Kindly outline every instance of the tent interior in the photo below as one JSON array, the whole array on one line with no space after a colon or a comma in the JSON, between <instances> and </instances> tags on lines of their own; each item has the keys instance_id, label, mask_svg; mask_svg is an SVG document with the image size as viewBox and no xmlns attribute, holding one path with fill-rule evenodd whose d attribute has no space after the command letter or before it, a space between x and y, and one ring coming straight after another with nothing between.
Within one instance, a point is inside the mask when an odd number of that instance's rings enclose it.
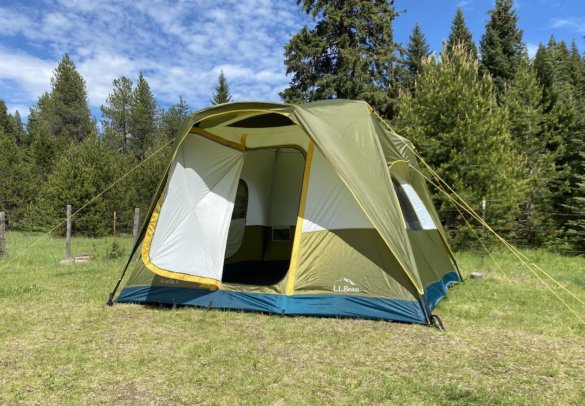
<instances>
[{"instance_id":1,"label":"tent interior","mask_svg":"<svg viewBox=\"0 0 585 406\"><path fill-rule=\"evenodd\" d=\"M305 164L304 150L288 147L274 147L247 151L238 184L228 235L223 270L222 282L227 283L262 285L272 285L283 279L287 272L290 264L295 229L299 208Z\"/></svg>"}]
</instances>

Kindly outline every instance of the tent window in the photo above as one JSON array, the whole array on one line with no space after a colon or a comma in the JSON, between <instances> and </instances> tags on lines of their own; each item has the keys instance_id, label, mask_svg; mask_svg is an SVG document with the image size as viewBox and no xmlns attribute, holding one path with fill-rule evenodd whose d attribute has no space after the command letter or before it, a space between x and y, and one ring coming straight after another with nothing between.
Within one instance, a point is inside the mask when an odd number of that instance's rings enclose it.
<instances>
[{"instance_id":1,"label":"tent window","mask_svg":"<svg viewBox=\"0 0 585 406\"><path fill-rule=\"evenodd\" d=\"M232 220L239 219L245 219L247 211L248 203L248 187L246 183L243 179L240 179L238 185L234 206L232 214Z\"/></svg>"},{"instance_id":2,"label":"tent window","mask_svg":"<svg viewBox=\"0 0 585 406\"><path fill-rule=\"evenodd\" d=\"M429 230L436 229L433 219L420 198L414 189L410 184L392 179L393 183L405 221L409 229L417 231L418 230Z\"/></svg>"},{"instance_id":3,"label":"tent window","mask_svg":"<svg viewBox=\"0 0 585 406\"><path fill-rule=\"evenodd\" d=\"M229 258L235 255L239 251L242 244L246 223L246 217L248 205L248 186L244 180L240 179L238 185L233 211L228 233L225 258Z\"/></svg>"}]
</instances>

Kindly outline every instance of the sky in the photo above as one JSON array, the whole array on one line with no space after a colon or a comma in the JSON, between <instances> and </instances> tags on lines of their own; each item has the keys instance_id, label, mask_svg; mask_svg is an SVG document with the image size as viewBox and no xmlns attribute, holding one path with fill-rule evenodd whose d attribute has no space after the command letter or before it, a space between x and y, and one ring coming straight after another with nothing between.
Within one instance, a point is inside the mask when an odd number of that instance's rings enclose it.
<instances>
[{"instance_id":1,"label":"sky","mask_svg":"<svg viewBox=\"0 0 585 406\"><path fill-rule=\"evenodd\" d=\"M124 75L134 80L143 72L159 104L164 107L176 103L181 95L194 111L208 106L220 71L226 75L234 101L253 100L280 101L278 93L286 87L290 79L285 72L283 48L290 37L311 21L300 9L295 0L146 0L136 1L114 0L0 0L0 98L5 101L10 112L18 110L26 120L29 109L42 93L50 89L50 81L55 68L65 52L69 53L85 79L90 107L98 120L102 117L99 108L112 90L112 80ZM447 38L456 8L461 7L475 41L479 43L493 0L395 0L395 7L401 14L394 22L395 39L405 45L415 23L419 23L433 50L440 51L442 42ZM574 37L580 50L585 52L585 0L516 0L515 5L529 52L533 55L540 42L547 42L552 33L558 39L570 42Z\"/></svg>"}]
</instances>

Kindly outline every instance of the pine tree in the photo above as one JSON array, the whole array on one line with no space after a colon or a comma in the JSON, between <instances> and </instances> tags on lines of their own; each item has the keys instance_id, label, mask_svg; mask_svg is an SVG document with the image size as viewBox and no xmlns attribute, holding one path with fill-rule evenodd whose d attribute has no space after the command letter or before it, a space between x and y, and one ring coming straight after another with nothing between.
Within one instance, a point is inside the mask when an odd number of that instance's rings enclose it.
<instances>
[{"instance_id":1,"label":"pine tree","mask_svg":"<svg viewBox=\"0 0 585 406\"><path fill-rule=\"evenodd\" d=\"M509 235L513 232L511 225L516 215L519 202L523 201L526 188L521 178L522 165L510 136L506 110L499 107L496 102L494 88L489 76L478 75L478 62L472 58L462 45L457 45L449 52L443 51L440 62L428 59L417 82L415 96L403 92L399 98L400 111L396 124L413 143L433 168L477 211L484 196L488 202L487 221L500 231ZM434 196L439 203L439 212L447 227L452 230L459 230L458 243L463 244L471 238L452 204L437 192Z\"/></svg>"},{"instance_id":2,"label":"pine tree","mask_svg":"<svg viewBox=\"0 0 585 406\"><path fill-rule=\"evenodd\" d=\"M570 73L570 79L576 104L576 115L574 124L570 128L567 143L567 152L565 159L570 170L569 181L570 187L566 198L568 203L562 206L568 220L564 226L568 241L572 248L581 254L585 254L585 62L581 57L574 40L571 46L569 61Z\"/></svg>"},{"instance_id":3,"label":"pine tree","mask_svg":"<svg viewBox=\"0 0 585 406\"><path fill-rule=\"evenodd\" d=\"M552 190L560 175L557 171L555 165L555 153L548 148L545 127L545 117L542 89L533 68L526 56L520 63L514 80L501 98L501 105L508 110L509 123L511 136L522 156L522 160L525 164L523 176L527 181L529 190L525 201L521 203L521 212L517 220L516 237L519 242L535 246L540 246L555 236L557 232L555 223L550 215L554 208Z\"/></svg>"},{"instance_id":4,"label":"pine tree","mask_svg":"<svg viewBox=\"0 0 585 406\"><path fill-rule=\"evenodd\" d=\"M0 129L0 177L1 181L0 194L0 210L9 213L11 227L18 228L22 226L23 219L28 205L36 193L37 184L34 180L31 162L22 148L18 147L16 140L12 134L6 134L1 126Z\"/></svg>"},{"instance_id":5,"label":"pine tree","mask_svg":"<svg viewBox=\"0 0 585 406\"><path fill-rule=\"evenodd\" d=\"M431 54L429 45L419 25L416 24L410 36L407 49L405 53L405 60L399 75L397 75L401 84L401 88L411 92L413 92L415 83L417 76L421 73L424 60Z\"/></svg>"},{"instance_id":6,"label":"pine tree","mask_svg":"<svg viewBox=\"0 0 585 406\"><path fill-rule=\"evenodd\" d=\"M573 87L573 91L577 100L585 100L585 62L581 56L575 40L572 40L570 51L569 59L569 63L570 80Z\"/></svg>"},{"instance_id":7,"label":"pine tree","mask_svg":"<svg viewBox=\"0 0 585 406\"><path fill-rule=\"evenodd\" d=\"M578 95L571 79L573 79L570 53L564 41L558 43L552 35L546 47L540 44L534 60L534 66L536 70L538 78L543 88L543 96L546 112L552 112L559 105L566 104L568 97L573 99Z\"/></svg>"},{"instance_id":8,"label":"pine tree","mask_svg":"<svg viewBox=\"0 0 585 406\"><path fill-rule=\"evenodd\" d=\"M579 168L575 168L574 178L575 180L572 196L569 200L566 206L568 210L569 219L567 223L567 237L572 247L581 255L585 255L585 151L585 143L582 138L579 142L580 148L579 153L581 164Z\"/></svg>"},{"instance_id":9,"label":"pine tree","mask_svg":"<svg viewBox=\"0 0 585 406\"><path fill-rule=\"evenodd\" d=\"M5 102L0 99L0 211L9 212L11 228L18 228L22 227L27 207L36 195L37 189L31 160L28 152L22 144L26 137L18 111L13 115L8 113Z\"/></svg>"},{"instance_id":10,"label":"pine tree","mask_svg":"<svg viewBox=\"0 0 585 406\"><path fill-rule=\"evenodd\" d=\"M181 96L178 102L172 106L167 110L162 110L159 117L160 127L159 131L161 132L160 140L169 140L174 138L190 113L190 110L185 101Z\"/></svg>"},{"instance_id":11,"label":"pine tree","mask_svg":"<svg viewBox=\"0 0 585 406\"><path fill-rule=\"evenodd\" d=\"M14 138L17 144L20 145L25 142L27 137L23 127L19 112L17 110L14 115L8 113L7 107L4 101L0 98L0 128L4 131L5 135L8 135Z\"/></svg>"},{"instance_id":12,"label":"pine tree","mask_svg":"<svg viewBox=\"0 0 585 406\"><path fill-rule=\"evenodd\" d=\"M132 95L132 101L130 113L129 128L131 137L130 140L130 149L137 158L143 159L147 150L156 142L155 137L156 133L155 120L157 105L148 83L141 72Z\"/></svg>"},{"instance_id":13,"label":"pine tree","mask_svg":"<svg viewBox=\"0 0 585 406\"><path fill-rule=\"evenodd\" d=\"M133 176L133 186L128 191L131 195L132 207L139 207L141 212L145 212L149 209L152 199L161 181L172 155L173 150L171 144L164 147L152 147L147 150L145 154L147 156L157 152L156 159L152 159L145 162L138 172Z\"/></svg>"},{"instance_id":14,"label":"pine tree","mask_svg":"<svg viewBox=\"0 0 585 406\"><path fill-rule=\"evenodd\" d=\"M553 200L553 215L556 223L557 235L554 236L558 243L562 243L559 233L567 230L572 213L571 202L578 192L575 186L577 181L574 175L579 173L578 169L581 164L580 150L585 131L585 121L583 117L583 100L573 80L573 74L572 69L578 69L571 66L571 55L564 41L559 43L552 36L546 47L541 45L535 57L534 64L539 80L543 89L543 99L545 116L543 137L546 141L548 149L554 157L554 163L557 175L550 187Z\"/></svg>"},{"instance_id":15,"label":"pine tree","mask_svg":"<svg viewBox=\"0 0 585 406\"><path fill-rule=\"evenodd\" d=\"M461 44L467 51L473 59L477 59L478 55L477 46L473 40L472 35L465 23L464 16L461 8L458 8L452 23L451 30L446 45L446 52L451 53L454 47L455 46Z\"/></svg>"},{"instance_id":16,"label":"pine tree","mask_svg":"<svg viewBox=\"0 0 585 406\"><path fill-rule=\"evenodd\" d=\"M66 53L55 70L51 82L51 92L46 92L40 96L35 106L31 107L27 127L28 138L25 144L30 144L30 155L35 162L36 172L40 179L46 179L53 167L54 161L58 155L68 148L69 143L82 141L88 135L97 131L95 124L90 118L84 79L77 71L73 62Z\"/></svg>"},{"instance_id":17,"label":"pine tree","mask_svg":"<svg viewBox=\"0 0 585 406\"><path fill-rule=\"evenodd\" d=\"M27 131L30 137L30 155L34 162L35 171L40 180L45 180L52 170L55 158L59 153L67 148L69 140L63 137L56 137L51 134L51 126L53 114L53 107L50 93L44 92L39 98L35 106L31 107L27 124Z\"/></svg>"},{"instance_id":18,"label":"pine tree","mask_svg":"<svg viewBox=\"0 0 585 406\"><path fill-rule=\"evenodd\" d=\"M512 8L513 4L513 0L496 0L494 9L490 10L490 19L486 26L486 30L480 42L481 63L482 71L490 73L492 77L499 96L505 91L505 87L512 82L521 60L526 51L525 44L522 42L523 30L517 28L518 17L516 13Z\"/></svg>"},{"instance_id":19,"label":"pine tree","mask_svg":"<svg viewBox=\"0 0 585 406\"><path fill-rule=\"evenodd\" d=\"M231 96L228 83L222 69L218 77L218 82L215 88L214 94L211 100L211 104L214 105L231 102L232 97Z\"/></svg>"},{"instance_id":20,"label":"pine tree","mask_svg":"<svg viewBox=\"0 0 585 406\"><path fill-rule=\"evenodd\" d=\"M14 129L17 145L22 146L27 146L30 144L30 140L29 136L26 131L22 122L20 114L17 109L12 117L11 115L12 126Z\"/></svg>"},{"instance_id":21,"label":"pine tree","mask_svg":"<svg viewBox=\"0 0 585 406\"><path fill-rule=\"evenodd\" d=\"M38 204L41 208L46 225L52 225L62 218L66 205L71 204L75 210L81 207L123 175L134 163L133 158L122 154L112 154L110 149L103 140L93 134L82 142L73 144L57 159L53 171L44 185ZM79 213L73 223L73 232L81 232L88 235L105 235L110 231L111 223L111 216L115 210L121 223L125 219L130 220L133 205L130 200L131 194L127 191L132 189L129 184L120 183Z\"/></svg>"},{"instance_id":22,"label":"pine tree","mask_svg":"<svg viewBox=\"0 0 585 406\"><path fill-rule=\"evenodd\" d=\"M108 97L105 105L100 106L103 116L102 121L106 138L108 139L108 143L116 150L128 152L128 142L130 135L130 124L131 110L133 102L133 96L132 81L124 75L119 78L113 80L113 91Z\"/></svg>"},{"instance_id":23,"label":"pine tree","mask_svg":"<svg viewBox=\"0 0 585 406\"><path fill-rule=\"evenodd\" d=\"M10 119L10 116L8 112L7 107L5 103L1 98L0 101L0 129L2 129L5 135L9 134L10 135L14 135L13 132L12 123Z\"/></svg>"},{"instance_id":24,"label":"pine tree","mask_svg":"<svg viewBox=\"0 0 585 406\"><path fill-rule=\"evenodd\" d=\"M51 84L52 90L50 95L52 107L51 125L50 130L52 135L65 137L79 142L91 133L94 128L92 121L90 117L90 112L87 101L87 96L84 79L77 71L74 63L66 53L57 67L51 80Z\"/></svg>"},{"instance_id":25,"label":"pine tree","mask_svg":"<svg viewBox=\"0 0 585 406\"><path fill-rule=\"evenodd\" d=\"M285 45L285 63L288 74L293 74L288 88L279 95L287 102L311 101L323 99L340 98L365 100L384 116L390 117L393 113L392 98L395 88L394 72L396 61L396 45L393 38L392 23L397 14L393 6L393 1L377 0L297 0L305 12L316 20L314 27L305 26Z\"/></svg>"}]
</instances>

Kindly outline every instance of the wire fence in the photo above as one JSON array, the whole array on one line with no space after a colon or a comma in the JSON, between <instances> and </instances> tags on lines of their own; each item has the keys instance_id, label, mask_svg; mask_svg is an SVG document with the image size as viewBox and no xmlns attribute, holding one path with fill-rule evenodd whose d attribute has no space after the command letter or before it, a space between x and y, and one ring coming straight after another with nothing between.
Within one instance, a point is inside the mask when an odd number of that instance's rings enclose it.
<instances>
[{"instance_id":1,"label":"wire fence","mask_svg":"<svg viewBox=\"0 0 585 406\"><path fill-rule=\"evenodd\" d=\"M128 213L132 210L127 210L121 213L117 212L113 212L108 216L104 216L103 223L107 223L106 232L97 234L93 231L87 231L89 227L89 220L82 216L79 216L72 219L72 238L85 238L131 236L134 240L142 226L142 222L144 219L140 217L140 209L135 208L131 217ZM41 226L24 229L20 228L13 228L9 211L4 213L4 217L0 220L0 254L5 253L7 241L5 234L2 230L9 231L21 231L25 233L29 232L34 233L50 231L50 228L46 226ZM550 249L563 255L585 255L585 250L574 249L564 246L542 246L531 244L526 244L519 240L510 239L518 249ZM462 249L469 252L476 253L484 253L485 249L475 243L475 237L472 242L472 244L464 245L464 248L458 247L456 243L454 249ZM55 230L52 235L60 238L64 237L64 229L62 230ZM49 247L55 244L51 242L43 242L35 245L38 247ZM511 230L508 228L492 227L499 233L505 233ZM563 215L566 213L546 213L553 215ZM65 209L63 219L66 220ZM454 209L448 211L457 211Z\"/></svg>"},{"instance_id":2,"label":"wire fence","mask_svg":"<svg viewBox=\"0 0 585 406\"><path fill-rule=\"evenodd\" d=\"M82 214L72 219L73 235L78 236L94 237L98 236L126 234L132 234L135 226L135 215L130 215L118 212L113 212L106 216L102 220L100 225L104 225L107 231L96 233L94 229L90 231L92 224L95 220L85 218ZM20 226L13 226L14 222L12 220L9 212L5 212L4 221L4 226L6 231L39 232L47 232L53 228L46 225L28 225L24 227ZM56 220L65 222L67 217L63 209L63 218ZM56 229L54 234L57 235L63 230ZM134 207L134 211L140 209Z\"/></svg>"},{"instance_id":3,"label":"wire fence","mask_svg":"<svg viewBox=\"0 0 585 406\"><path fill-rule=\"evenodd\" d=\"M0 269L7 267L12 261L23 255L34 246L36 250L52 249L56 247L55 238L63 244L63 262L76 263L85 259L113 259L128 256L138 237L141 226L140 209L135 207L133 216L119 216L116 211L103 220L108 223L107 232L97 234L92 231L87 231L84 217L75 217L71 214L73 209L69 206L64 212L66 216L62 221L68 230L78 229L73 233L62 233L59 227L40 227L27 230L11 227L10 213L0 212L0 260L4 257L7 261L0 261ZM12 234L13 230L19 234Z\"/></svg>"}]
</instances>

